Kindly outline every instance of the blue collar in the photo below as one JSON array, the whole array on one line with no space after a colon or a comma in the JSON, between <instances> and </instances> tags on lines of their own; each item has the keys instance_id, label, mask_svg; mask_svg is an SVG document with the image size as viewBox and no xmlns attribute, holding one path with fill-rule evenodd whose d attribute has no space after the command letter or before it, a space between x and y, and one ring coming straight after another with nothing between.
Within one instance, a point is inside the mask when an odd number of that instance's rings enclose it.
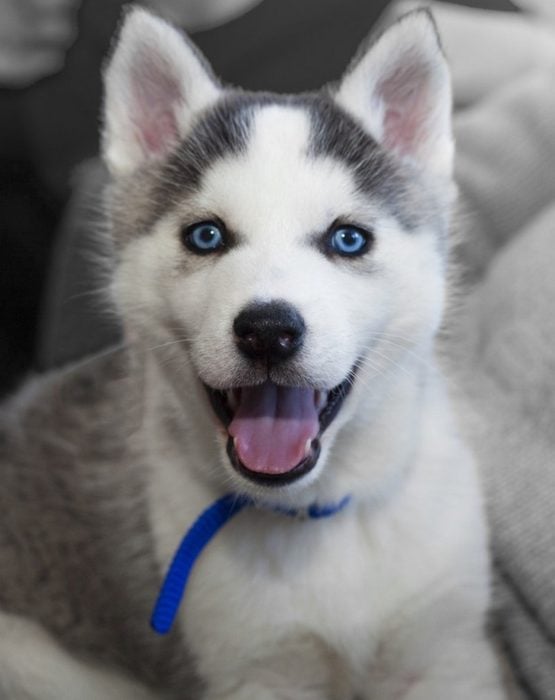
<instances>
[{"instance_id":1,"label":"blue collar","mask_svg":"<svg viewBox=\"0 0 555 700\"><path fill-rule=\"evenodd\" d=\"M165 634L170 630L185 592L188 580L194 565L203 550L222 527L234 516L246 507L256 507L255 502L250 498L229 494L216 501L203 512L188 530L175 554L162 585L151 619L151 627L160 634ZM314 504L305 509L293 509L271 506L270 509L281 514L302 519L318 519L333 516L344 508L351 501L351 496L347 495L340 502L322 505Z\"/></svg>"}]
</instances>

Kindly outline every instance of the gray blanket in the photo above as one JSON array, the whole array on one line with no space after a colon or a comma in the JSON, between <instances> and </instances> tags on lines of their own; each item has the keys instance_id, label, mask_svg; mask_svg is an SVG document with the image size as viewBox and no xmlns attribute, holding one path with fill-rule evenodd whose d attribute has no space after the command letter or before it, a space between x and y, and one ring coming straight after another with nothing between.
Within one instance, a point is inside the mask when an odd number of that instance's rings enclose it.
<instances>
[{"instance_id":1,"label":"gray blanket","mask_svg":"<svg viewBox=\"0 0 555 700\"><path fill-rule=\"evenodd\" d=\"M505 15L445 6L437 9L437 17L453 67L456 100L466 106L456 117L460 198L459 228L463 234L453 254L463 273L463 285L449 317L448 355L458 375L462 418L482 468L491 523L492 544L496 570L496 623L511 665L529 698L555 699L555 125L555 19L551 0L526 0L543 14Z\"/></svg>"}]
</instances>

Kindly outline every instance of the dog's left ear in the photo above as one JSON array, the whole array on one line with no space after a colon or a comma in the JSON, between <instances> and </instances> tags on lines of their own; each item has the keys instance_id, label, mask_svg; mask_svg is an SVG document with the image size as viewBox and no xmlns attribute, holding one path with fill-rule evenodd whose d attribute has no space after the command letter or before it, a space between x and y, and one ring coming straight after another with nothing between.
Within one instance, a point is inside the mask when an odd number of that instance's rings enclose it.
<instances>
[{"instance_id":1,"label":"dog's left ear","mask_svg":"<svg viewBox=\"0 0 555 700\"><path fill-rule=\"evenodd\" d=\"M356 58L340 83L335 95L337 102L347 111L354 115L369 133L396 157L410 160L419 166L441 177L451 176L454 150L451 126L452 101L449 71L442 51L434 21L428 10L421 9L410 13L401 18Z\"/></svg>"},{"instance_id":2,"label":"dog's left ear","mask_svg":"<svg viewBox=\"0 0 555 700\"><path fill-rule=\"evenodd\" d=\"M220 86L202 56L183 34L169 24L140 8L132 8L125 16L120 34L104 75L105 89L103 145L103 157L113 175L129 174L146 162L162 158L182 139L190 127L196 114L216 100L220 93Z\"/></svg>"}]
</instances>

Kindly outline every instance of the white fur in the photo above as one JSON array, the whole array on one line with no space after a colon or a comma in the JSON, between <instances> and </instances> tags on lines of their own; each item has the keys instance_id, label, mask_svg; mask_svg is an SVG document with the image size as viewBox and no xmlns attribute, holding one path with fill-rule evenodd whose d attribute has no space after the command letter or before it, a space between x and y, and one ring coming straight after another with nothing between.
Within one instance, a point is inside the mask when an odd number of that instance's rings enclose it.
<instances>
[{"instance_id":1,"label":"white fur","mask_svg":"<svg viewBox=\"0 0 555 700\"><path fill-rule=\"evenodd\" d=\"M337 101L346 109L354 114L377 140L383 142L387 139L387 126L388 116L415 119L416 137L408 144L391 143L392 150L415 161L438 176L449 177L452 173L454 146L451 130L451 89L447 65L442 58L440 45L433 23L420 11L405 16L380 38L372 49L360 58L354 67L343 79L336 96Z\"/></svg>"},{"instance_id":2,"label":"white fur","mask_svg":"<svg viewBox=\"0 0 555 700\"><path fill-rule=\"evenodd\" d=\"M105 669L87 660L79 660L66 651L39 625L25 618L0 612L0 699L9 700L100 700L154 700L154 695L136 683L112 669Z\"/></svg>"},{"instance_id":3,"label":"white fur","mask_svg":"<svg viewBox=\"0 0 555 700\"><path fill-rule=\"evenodd\" d=\"M262 509L244 511L209 545L196 565L178 622L206 687L203 700L383 700L501 700L503 696L494 659L483 629L489 594L487 535L475 464L459 438L432 347L444 303L444 258L436 232L428 228L408 233L384 207L358 193L351 172L337 161L307 157L309 123L302 108L267 105L256 112L246 152L217 161L206 173L199 192L171 204L151 232L125 245L112 287L144 366L145 412L140 440L152 474L147 493L159 570L163 573L186 527L224 491L247 493L267 503L295 506L335 501L351 493L353 504L335 517L319 521L300 521ZM232 469L225 453L226 435L209 408L200 380L223 389L239 381L246 368L233 343L232 320L249 301L278 299L291 301L304 316L310 333L294 366L307 385L329 389L342 381L361 357L364 363L341 413L322 437L322 455L314 470L292 485L271 490L253 486ZM336 98L380 139L385 106L371 102L381 78L394 79L390 58L402 73L406 57L423 60L427 109L420 113L426 123L409 157L434 174L449 177L452 150L446 70L429 19L416 15L393 27L344 79ZM116 172L126 172L146 157L120 130L126 119L129 45L154 46L155 56L168 45L182 60L188 94L201 94L200 105L215 97L193 53L177 44L178 35L140 14L131 15L108 73L106 157ZM186 255L178 233L184 224L217 216L242 238L236 249L182 271ZM343 216L376 233L374 249L358 264L326 257L310 240ZM167 426L168 413L178 420L179 436Z\"/></svg>"},{"instance_id":4,"label":"white fur","mask_svg":"<svg viewBox=\"0 0 555 700\"><path fill-rule=\"evenodd\" d=\"M439 326L444 298L444 260L434 230L408 233L386 212L357 193L352 174L338 162L307 159L309 122L303 110L270 105L257 111L246 153L219 161L206 173L199 193L170 208L151 234L129 243L117 276L115 292L133 331L147 349L147 383L150 399L145 428L152 457L164 451L163 469L157 460L150 488L151 513L161 572L170 559L184 528L223 488L291 506L336 500L348 493L354 494L354 506L326 522L297 522L269 512L244 512L212 542L195 568L179 623L208 687L205 700L318 700L335 698L451 700L499 700L503 697L492 653L484 637L483 621L489 598L487 536L473 461L459 440L433 354L433 338ZM233 471L224 452L226 437L208 410L197 378L222 389L237 382L245 368L231 334L232 321L247 302L280 298L292 302L301 312L311 332L298 364L308 384L326 389L340 383L360 356L366 362L343 409L322 439L322 455L316 468L297 484L263 493ZM427 126L411 157L431 173L447 177L451 170L452 144L449 123L449 83L430 20L411 18L384 37L339 88L337 99L379 137L379 126L361 107L392 55L426 60L432 85ZM241 235L240 247L188 274L180 273L181 245L178 234L183 223L216 216ZM370 268L361 271L323 256L308 238L344 216L377 233ZM194 400L197 407L181 416L185 439L170 449L159 414L168 400L180 411ZM152 319L167 318L188 345L187 353Z\"/></svg>"},{"instance_id":5,"label":"white fur","mask_svg":"<svg viewBox=\"0 0 555 700\"><path fill-rule=\"evenodd\" d=\"M191 125L194 116L217 98L219 89L214 80L206 72L191 46L185 42L183 36L173 26L141 9L134 9L128 15L121 32L120 39L105 76L105 126L103 136L103 148L106 163L114 174L121 175L130 174L152 156L145 145L143 130L145 122L155 121L166 110L175 116L177 131L160 155L165 155L171 146L186 134ZM168 104L163 104L157 89L165 80L173 88L172 94L167 97ZM141 104L137 97L150 89L156 90L156 99L146 100L146 104Z\"/></svg>"},{"instance_id":6,"label":"white fur","mask_svg":"<svg viewBox=\"0 0 555 700\"><path fill-rule=\"evenodd\" d=\"M308 134L307 118L302 111L268 106L256 116L253 138L244 157L221 161L208 174L200 194L162 220L151 236L138 238L128 246L117 276L115 294L123 308L123 314L149 346L162 345L157 353L167 360L172 349L183 355L178 346L165 346L175 336L160 337L164 329L153 327L153 319L172 317L171 327L183 329L178 335L191 339L190 366L172 381L187 395L196 374L211 386L230 387L246 364L237 353L230 330L234 317L249 301L284 298L296 305L310 324L311 340L302 359L302 372L308 384L328 389L340 383L360 357L370 355L353 392L368 404L373 396L364 398L366 382L389 380L397 362L401 372L409 372L403 365L412 362L411 352L429 351L430 342L439 324L444 293L441 257L435 233L422 231L420 235L407 236L391 218L357 195L350 172L336 163L310 162L303 154ZM175 267L182 254L178 234L180 221L186 220L191 208L201 220L205 211L215 213L233 229L240 230L246 243L207 268L190 275L175 274ZM327 260L307 239L309 233L324 231L332 220L347 214L378 233L372 260L376 273L353 275L350 267ZM321 494L323 459L307 479L315 481L314 491L304 482L295 498L306 504ZM323 450L353 413L348 403L323 437ZM228 478L244 491L250 487L241 481L223 456ZM137 289L137 269L144 283ZM291 145L287 150L279 148L284 141ZM340 486L329 496L342 494Z\"/></svg>"}]
</instances>

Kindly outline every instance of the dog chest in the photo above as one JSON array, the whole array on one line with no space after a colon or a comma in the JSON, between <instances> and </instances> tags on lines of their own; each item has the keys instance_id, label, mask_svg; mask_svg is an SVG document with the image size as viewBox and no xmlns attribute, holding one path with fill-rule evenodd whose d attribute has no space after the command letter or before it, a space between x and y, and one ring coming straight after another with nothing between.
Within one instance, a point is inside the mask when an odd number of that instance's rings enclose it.
<instances>
[{"instance_id":1,"label":"dog chest","mask_svg":"<svg viewBox=\"0 0 555 700\"><path fill-rule=\"evenodd\" d=\"M351 674L368 667L375 650L384 621L397 606L400 593L394 579L388 583L389 558L361 520L354 513L341 513L331 519L320 521L295 521L281 515L248 512L242 514L210 544L197 564L188 589L180 617L187 640L203 672L210 677L212 670L227 665L234 670L248 659L253 663L283 653L284 646L297 644L306 635L318 640L348 667Z\"/></svg>"}]
</instances>

